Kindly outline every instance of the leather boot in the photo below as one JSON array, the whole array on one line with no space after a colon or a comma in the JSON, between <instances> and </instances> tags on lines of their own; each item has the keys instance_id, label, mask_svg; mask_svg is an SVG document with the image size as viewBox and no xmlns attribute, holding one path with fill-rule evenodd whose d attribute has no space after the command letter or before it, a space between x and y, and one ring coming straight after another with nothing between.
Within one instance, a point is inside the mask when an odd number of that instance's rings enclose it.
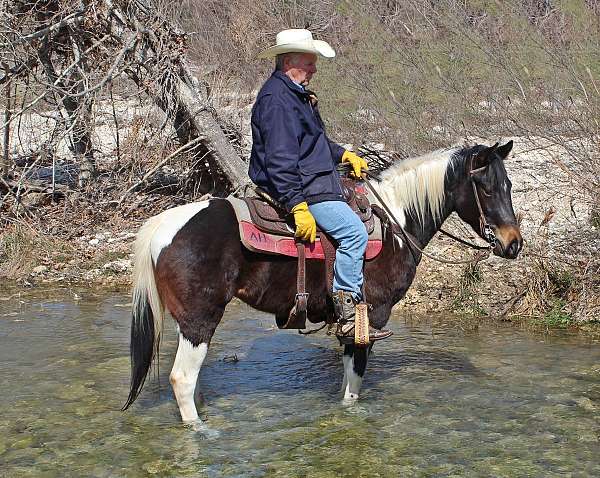
<instances>
[{"instance_id":1,"label":"leather boot","mask_svg":"<svg viewBox=\"0 0 600 478\"><path fill-rule=\"evenodd\" d=\"M355 308L357 303L354 299L351 293L344 291L337 291L333 293L334 312L337 322L336 336L341 343L346 344L354 343L354 326ZM382 340L391 336L394 332L387 330L379 330L374 328L369 325L369 337L371 342Z\"/></svg>"}]
</instances>

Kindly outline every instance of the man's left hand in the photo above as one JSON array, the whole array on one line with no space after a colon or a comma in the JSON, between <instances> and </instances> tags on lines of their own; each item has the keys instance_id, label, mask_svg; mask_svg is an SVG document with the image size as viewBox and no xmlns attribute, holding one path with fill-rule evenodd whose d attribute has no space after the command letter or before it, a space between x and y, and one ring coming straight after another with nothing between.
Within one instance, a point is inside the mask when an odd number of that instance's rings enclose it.
<instances>
[{"instance_id":1,"label":"man's left hand","mask_svg":"<svg viewBox=\"0 0 600 478\"><path fill-rule=\"evenodd\" d=\"M367 170L368 168L367 162L356 154L350 151L346 150L343 154L342 159L342 164L347 162L351 164L352 168L351 175L357 178L362 178L362 169Z\"/></svg>"}]
</instances>

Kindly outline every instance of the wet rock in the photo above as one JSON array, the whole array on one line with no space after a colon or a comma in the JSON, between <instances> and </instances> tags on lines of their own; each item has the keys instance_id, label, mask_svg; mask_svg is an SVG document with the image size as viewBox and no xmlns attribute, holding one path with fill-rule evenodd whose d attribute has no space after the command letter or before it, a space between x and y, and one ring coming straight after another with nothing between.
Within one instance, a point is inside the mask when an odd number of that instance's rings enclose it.
<instances>
[{"instance_id":1,"label":"wet rock","mask_svg":"<svg viewBox=\"0 0 600 478\"><path fill-rule=\"evenodd\" d=\"M575 398L575 403L585 410L590 411L595 411L596 407L593 401L590 399L586 397L580 397L576 399Z\"/></svg>"},{"instance_id":2,"label":"wet rock","mask_svg":"<svg viewBox=\"0 0 600 478\"><path fill-rule=\"evenodd\" d=\"M170 464L166 461L160 459L155 461L142 464L142 467L147 473L152 475L157 474L163 475L168 473L171 469Z\"/></svg>"},{"instance_id":3,"label":"wet rock","mask_svg":"<svg viewBox=\"0 0 600 478\"><path fill-rule=\"evenodd\" d=\"M20 439L12 443L11 446L12 449L22 449L29 448L32 444L34 440L33 436L27 436L25 437Z\"/></svg>"},{"instance_id":4,"label":"wet rock","mask_svg":"<svg viewBox=\"0 0 600 478\"><path fill-rule=\"evenodd\" d=\"M77 383L63 385L54 391L54 396L59 399L64 400L71 401L75 401L97 397L97 392L89 388L85 384Z\"/></svg>"}]
</instances>

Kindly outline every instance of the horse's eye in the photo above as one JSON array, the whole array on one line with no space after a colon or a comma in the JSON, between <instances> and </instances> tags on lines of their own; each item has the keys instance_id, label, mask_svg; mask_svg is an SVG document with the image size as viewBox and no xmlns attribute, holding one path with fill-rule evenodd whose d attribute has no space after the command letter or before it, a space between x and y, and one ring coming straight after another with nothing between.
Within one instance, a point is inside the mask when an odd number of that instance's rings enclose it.
<instances>
[{"instance_id":1,"label":"horse's eye","mask_svg":"<svg viewBox=\"0 0 600 478\"><path fill-rule=\"evenodd\" d=\"M490 183L481 179L477 180L476 178L476 183L481 194L486 197L491 197L493 192L491 188L490 187Z\"/></svg>"}]
</instances>

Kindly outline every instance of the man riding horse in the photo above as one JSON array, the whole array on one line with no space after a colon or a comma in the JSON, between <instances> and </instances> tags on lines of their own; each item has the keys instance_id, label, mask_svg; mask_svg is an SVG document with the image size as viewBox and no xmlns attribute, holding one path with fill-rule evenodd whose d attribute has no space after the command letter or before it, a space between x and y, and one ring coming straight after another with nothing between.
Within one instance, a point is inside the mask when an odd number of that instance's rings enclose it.
<instances>
[{"instance_id":1,"label":"man riding horse","mask_svg":"<svg viewBox=\"0 0 600 478\"><path fill-rule=\"evenodd\" d=\"M343 342L354 338L355 305L362 301L363 263L368 237L365 226L344 200L339 173L336 168L337 163L351 163L351 176L361 178L361 169L368 169L364 159L328 139L316 105L316 95L306 89L316 70L317 57L332 58L336 53L326 41L314 40L310 31L302 29L289 29L276 34L276 44L259 54L261 58L276 58L276 69L260 90L253 108L251 120L253 143L248 174L253 182L294 215L297 238L310 243L316 240L316 224L338 243L334 266L333 297L334 311L337 324L336 336ZM392 336L392 331L370 328L369 335L371 342Z\"/></svg>"}]
</instances>

